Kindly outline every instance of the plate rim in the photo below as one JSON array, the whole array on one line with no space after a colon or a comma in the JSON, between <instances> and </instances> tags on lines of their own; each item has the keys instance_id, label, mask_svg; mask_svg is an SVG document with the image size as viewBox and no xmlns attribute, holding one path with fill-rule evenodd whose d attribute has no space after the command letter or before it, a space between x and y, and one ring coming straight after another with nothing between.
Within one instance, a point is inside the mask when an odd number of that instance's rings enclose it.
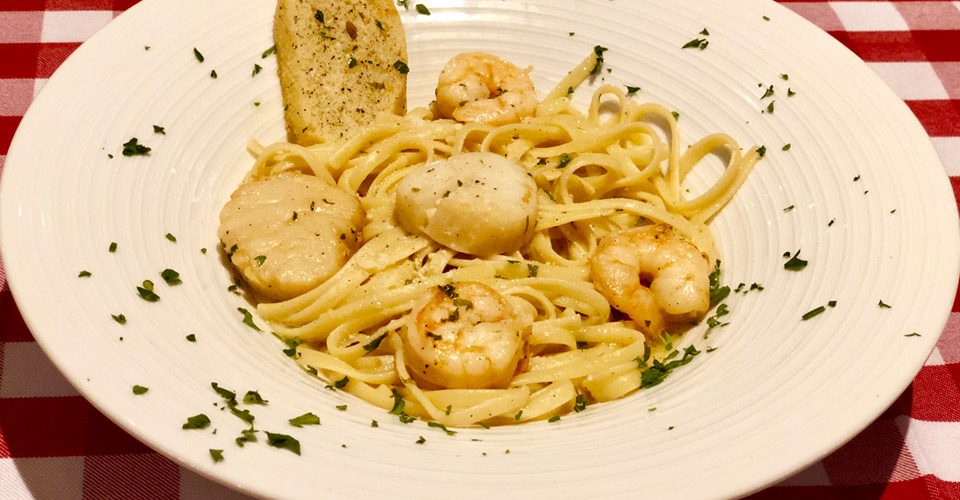
<instances>
[{"instance_id":1,"label":"plate rim","mask_svg":"<svg viewBox=\"0 0 960 500\"><path fill-rule=\"evenodd\" d=\"M62 360L55 356L50 337L33 334L36 321L28 310L20 307L22 298L18 291L29 278L21 275L20 269L6 265L5 266L8 287L26 325L45 354L83 398L122 429L169 459L209 479L241 491L263 494L268 490L255 490L246 485L232 484L220 475L210 473L211 469L197 466L199 461L183 456L155 439L149 432L144 431L119 415L109 411L109 401L101 399L79 379L79 374L64 370ZM40 113L35 103L46 103L46 87L41 90L25 114L11 142L0 183L0 206L7 207L17 195L4 188L7 183L3 182L10 174L13 165L19 165L19 143L27 140L21 130L28 129L35 120L31 117ZM99 30L72 53L51 76L51 81L64 73L61 68L70 68L93 50L90 42L105 38L111 27L116 25L115 19ZM871 424L883 410L870 417L845 441L837 442L815 459L791 471L782 471L779 477L743 494L758 491L798 472L808 465L816 462L841 447ZM896 97L900 114L907 112L912 119L909 126L926 138L925 148L929 148L938 162L944 183L949 184L949 177L933 147L932 141L902 99ZM13 216L5 209L6 215L0 216L0 249L4 255L10 255L11 239L4 236L13 223L2 223ZM951 312L948 307L935 321L942 326L936 335L924 336L929 348L927 356L932 352L949 319ZM120 14L116 19L131 18L148 9L148 5L159 4L163 0L144 0ZM880 406L887 407L910 385L925 362L926 357L918 362L917 369L895 393L890 401ZM866 66L852 51L837 40L825 33L821 33L823 40L829 40L834 50L840 49ZM815 25L779 3L769 0L769 4L775 5L780 11L779 15L788 15L819 30ZM960 277L960 256L949 273L955 283ZM955 233L960 235L960 220L954 212ZM876 75L876 80L894 96L893 91ZM960 248L960 239L956 239L955 246Z\"/></svg>"}]
</instances>

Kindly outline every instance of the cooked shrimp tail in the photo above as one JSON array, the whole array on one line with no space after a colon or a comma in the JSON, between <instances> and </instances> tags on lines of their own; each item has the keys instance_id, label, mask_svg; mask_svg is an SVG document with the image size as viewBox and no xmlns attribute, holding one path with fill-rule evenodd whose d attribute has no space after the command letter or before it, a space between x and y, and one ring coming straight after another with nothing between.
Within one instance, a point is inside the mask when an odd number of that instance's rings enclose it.
<instances>
[{"instance_id":1,"label":"cooked shrimp tail","mask_svg":"<svg viewBox=\"0 0 960 500\"><path fill-rule=\"evenodd\" d=\"M434 289L426 301L410 313L405 331L405 350L411 375L419 381L446 388L483 388L506 387L512 379L520 361L524 356L526 338L534 319L514 308L509 301L494 289L481 283L459 282Z\"/></svg>"},{"instance_id":2,"label":"cooked shrimp tail","mask_svg":"<svg viewBox=\"0 0 960 500\"><path fill-rule=\"evenodd\" d=\"M490 54L479 52L458 54L447 63L440 74L436 94L436 110L440 116L463 122L477 122L497 125L518 122L524 117L532 115L538 105L533 82L529 75L530 68L523 70L511 63Z\"/></svg>"},{"instance_id":3,"label":"cooked shrimp tail","mask_svg":"<svg viewBox=\"0 0 960 500\"><path fill-rule=\"evenodd\" d=\"M667 225L657 224L613 233L602 237L591 260L591 276L593 283L615 308L628 315L646 335L657 336L671 323L699 320L709 308L709 275L711 270L707 257L693 244Z\"/></svg>"}]
</instances>

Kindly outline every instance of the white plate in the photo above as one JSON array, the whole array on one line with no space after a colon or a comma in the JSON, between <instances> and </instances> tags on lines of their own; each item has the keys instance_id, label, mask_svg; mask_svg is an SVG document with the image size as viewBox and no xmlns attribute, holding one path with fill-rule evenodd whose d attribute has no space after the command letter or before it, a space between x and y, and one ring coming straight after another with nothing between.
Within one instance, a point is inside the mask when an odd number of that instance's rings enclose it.
<instances>
[{"instance_id":1,"label":"white plate","mask_svg":"<svg viewBox=\"0 0 960 500\"><path fill-rule=\"evenodd\" d=\"M712 131L728 131L745 146L764 144L768 155L713 226L724 257L727 284L761 282L765 290L731 298L730 325L714 332L708 343L720 349L700 356L659 386L560 420L447 435L420 422L404 425L384 412L320 385L295 368L274 338L243 326L237 306L251 307L226 290L230 278L216 249L217 213L251 163L244 148L251 137L267 142L282 138L281 104L273 57L260 58L270 45L273 2L260 0L145 0L95 35L60 67L24 118L6 160L0 203L3 252L14 296L39 344L79 391L119 425L162 453L214 479L250 493L273 496L329 494L359 496L726 496L746 494L786 477L835 449L871 422L902 392L925 361L945 323L957 281L958 227L953 197L935 151L910 111L857 58L821 31L773 2L754 0L703 3L697 0L615 2L571 0L429 1L432 16L404 12L410 55L409 102L426 105L443 62L457 51L487 50L532 67L541 95L596 45L606 46L606 82L641 86L638 99L655 100L677 110L686 142ZM259 389L270 405L253 408L258 428L297 436L303 447L302 457L258 443L239 448L232 443L243 422L213 407L212 380L235 390ZM801 272L784 271L782 253L799 249L811 265ZM121 145L133 136L153 149L149 157L122 157ZM144 278L158 282L159 303L145 303L134 290ZM320 427L294 429L285 421L310 410L322 418ZM204 411L214 420L207 431L183 431L183 420ZM763 113L759 83L776 87L774 114ZM679 48L705 27L710 33L706 51ZM180 271L184 285L167 288L157 274L166 267ZM832 299L837 305L807 322L800 316ZM690 185L703 186L717 171L697 170ZM225 449L225 462L212 463L209 448ZM134 383L151 388L143 397L130 394ZM194 46L206 57L202 64L193 57ZM125 313L124 327L109 317Z\"/></svg>"}]
</instances>

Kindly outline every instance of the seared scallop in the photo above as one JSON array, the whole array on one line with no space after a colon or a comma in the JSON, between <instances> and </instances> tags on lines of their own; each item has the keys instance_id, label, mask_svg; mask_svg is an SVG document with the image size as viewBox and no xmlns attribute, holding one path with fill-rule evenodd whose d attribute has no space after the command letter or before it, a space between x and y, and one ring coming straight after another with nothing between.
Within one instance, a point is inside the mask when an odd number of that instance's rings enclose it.
<instances>
[{"instance_id":1,"label":"seared scallop","mask_svg":"<svg viewBox=\"0 0 960 500\"><path fill-rule=\"evenodd\" d=\"M426 164L410 172L399 184L397 190L396 216L402 226L412 233L425 235L437 242L459 252L480 256L514 252L529 242L533 235L537 219L538 204L536 184L523 167L508 159L493 153L480 152L462 154Z\"/></svg>"},{"instance_id":2,"label":"seared scallop","mask_svg":"<svg viewBox=\"0 0 960 500\"><path fill-rule=\"evenodd\" d=\"M357 196L310 175L285 173L274 177L242 184L233 194L220 213L219 237L233 264L256 293L267 299L284 300L305 292L322 283L342 267L359 245L365 214Z\"/></svg>"}]
</instances>

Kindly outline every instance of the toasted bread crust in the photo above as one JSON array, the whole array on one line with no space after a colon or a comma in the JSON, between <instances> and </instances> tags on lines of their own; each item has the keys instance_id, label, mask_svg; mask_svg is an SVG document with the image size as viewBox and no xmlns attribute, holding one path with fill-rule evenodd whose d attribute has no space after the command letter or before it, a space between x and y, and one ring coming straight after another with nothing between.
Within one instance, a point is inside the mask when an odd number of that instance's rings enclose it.
<instances>
[{"instance_id":1,"label":"toasted bread crust","mask_svg":"<svg viewBox=\"0 0 960 500\"><path fill-rule=\"evenodd\" d=\"M376 116L385 112L404 114L406 110L406 72L399 69L407 62L406 42L402 24L392 0L278 0L275 16L274 33L287 132L291 141L305 145L321 142L340 142L347 139L357 128L371 123Z\"/></svg>"}]
</instances>

